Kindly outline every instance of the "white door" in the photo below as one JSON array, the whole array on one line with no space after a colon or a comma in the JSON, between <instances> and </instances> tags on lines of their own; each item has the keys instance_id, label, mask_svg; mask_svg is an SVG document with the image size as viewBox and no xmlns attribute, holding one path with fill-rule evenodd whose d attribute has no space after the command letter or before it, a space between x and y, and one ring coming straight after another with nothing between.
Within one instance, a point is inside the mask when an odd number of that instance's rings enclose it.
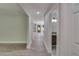
<instances>
[{"instance_id":1,"label":"white door","mask_svg":"<svg viewBox=\"0 0 79 59\"><path fill-rule=\"evenodd\" d=\"M72 11L74 23L74 39L72 41L72 55L76 55L77 56L78 55L79 57L79 4L75 3L77 4L72 4Z\"/></svg>"}]
</instances>

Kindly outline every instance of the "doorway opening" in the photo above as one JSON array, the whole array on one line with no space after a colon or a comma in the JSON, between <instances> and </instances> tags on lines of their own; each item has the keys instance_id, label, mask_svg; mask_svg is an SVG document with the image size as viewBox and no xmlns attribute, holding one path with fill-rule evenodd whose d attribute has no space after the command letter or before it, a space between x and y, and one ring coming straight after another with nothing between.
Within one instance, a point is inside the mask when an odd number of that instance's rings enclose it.
<instances>
[{"instance_id":1,"label":"doorway opening","mask_svg":"<svg viewBox=\"0 0 79 59\"><path fill-rule=\"evenodd\" d=\"M53 14L52 23L52 32L51 36L52 42L52 49L53 55L56 55L56 51L57 41L57 20L55 14Z\"/></svg>"},{"instance_id":2,"label":"doorway opening","mask_svg":"<svg viewBox=\"0 0 79 59\"><path fill-rule=\"evenodd\" d=\"M43 41L44 31L44 21L42 20L43 21L39 20L37 21L33 21L32 25L33 23L32 28L33 28L32 35L32 47L36 49L41 48L42 50L43 46L42 48L43 44L42 46Z\"/></svg>"},{"instance_id":3,"label":"doorway opening","mask_svg":"<svg viewBox=\"0 0 79 59\"><path fill-rule=\"evenodd\" d=\"M59 19L59 12L58 7L55 11L54 10L52 14L51 12L51 23L52 21L51 28L52 26L51 30L52 34L51 35L52 47L52 51L53 55L57 55L59 52L59 21L58 23Z\"/></svg>"}]
</instances>

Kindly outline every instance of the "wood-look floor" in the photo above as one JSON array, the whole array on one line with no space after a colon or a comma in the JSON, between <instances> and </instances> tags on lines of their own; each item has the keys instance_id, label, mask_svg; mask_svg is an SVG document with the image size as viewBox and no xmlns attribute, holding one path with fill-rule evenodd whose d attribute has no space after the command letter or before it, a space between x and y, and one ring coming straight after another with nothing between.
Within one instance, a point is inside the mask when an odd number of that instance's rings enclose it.
<instances>
[{"instance_id":1,"label":"wood-look floor","mask_svg":"<svg viewBox=\"0 0 79 59\"><path fill-rule=\"evenodd\" d=\"M50 54L46 51L45 46L44 48L42 41L43 43L42 39L43 40L41 36L39 35L35 37L36 38L32 40L31 48L29 49L24 48L25 46L20 48L16 48L16 47L11 48L9 47L11 46L7 47L0 45L0 56L50 56ZM15 48L17 49L12 49ZM2 51L1 52L1 50L2 50Z\"/></svg>"}]
</instances>

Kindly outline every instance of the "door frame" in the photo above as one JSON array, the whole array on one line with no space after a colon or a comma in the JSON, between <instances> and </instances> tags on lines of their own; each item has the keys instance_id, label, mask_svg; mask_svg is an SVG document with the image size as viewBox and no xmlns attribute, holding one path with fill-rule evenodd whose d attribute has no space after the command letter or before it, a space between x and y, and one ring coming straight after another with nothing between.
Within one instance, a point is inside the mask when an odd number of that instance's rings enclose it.
<instances>
[{"instance_id":1,"label":"door frame","mask_svg":"<svg viewBox=\"0 0 79 59\"><path fill-rule=\"evenodd\" d=\"M51 25L52 21L51 23L52 20L50 16L52 12L53 14L53 11L57 8L57 20L58 18L57 27L57 39L56 52L56 57L58 55L59 57L60 53L60 28L59 30L60 22L62 22L58 20L60 20L59 16L60 17L59 13L60 14L59 10L60 12L60 4L58 3L53 7L57 7L55 8L53 10L51 6L51 8L48 12L47 10L47 14L45 15L45 20L47 23L48 24L47 27L50 28L51 28L52 23ZM48 39L46 40L51 39L51 29L49 32L49 29L45 29L47 30L47 35L48 33L47 38L44 39ZM50 49L47 49L50 47L47 47L48 45L46 47L47 51L48 51L52 54L51 55L53 54L51 53L52 51L52 43L50 48L51 48L51 52ZM47 18L50 20L46 20L46 16L47 15ZM51 41L50 44L49 42L48 42L50 46ZM48 21L49 22L47 22L47 21Z\"/></svg>"},{"instance_id":2,"label":"door frame","mask_svg":"<svg viewBox=\"0 0 79 59\"><path fill-rule=\"evenodd\" d=\"M60 18L58 17L60 17L59 13L60 15L60 11L59 7L60 9L60 4L57 4L57 40L56 51L56 55L60 55L60 28L59 30L60 22Z\"/></svg>"},{"instance_id":3,"label":"door frame","mask_svg":"<svg viewBox=\"0 0 79 59\"><path fill-rule=\"evenodd\" d=\"M61 42L60 37L60 28L59 28L61 20L60 22L60 4L59 3L55 4L58 6L56 7L57 13L57 36L56 43L57 41L56 50L56 56L59 56L60 54L60 40ZM52 19L51 20L52 22Z\"/></svg>"}]
</instances>

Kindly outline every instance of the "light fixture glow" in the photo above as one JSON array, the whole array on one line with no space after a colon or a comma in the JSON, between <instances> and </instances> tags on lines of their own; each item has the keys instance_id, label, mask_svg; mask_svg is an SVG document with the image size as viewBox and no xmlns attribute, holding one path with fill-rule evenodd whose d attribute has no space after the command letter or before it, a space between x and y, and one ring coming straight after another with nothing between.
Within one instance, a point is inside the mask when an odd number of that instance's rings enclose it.
<instances>
[{"instance_id":1,"label":"light fixture glow","mask_svg":"<svg viewBox=\"0 0 79 59\"><path fill-rule=\"evenodd\" d=\"M52 19L52 23L56 23L57 21L57 19Z\"/></svg>"},{"instance_id":2,"label":"light fixture glow","mask_svg":"<svg viewBox=\"0 0 79 59\"><path fill-rule=\"evenodd\" d=\"M39 11L36 12L38 16L40 13Z\"/></svg>"}]
</instances>

